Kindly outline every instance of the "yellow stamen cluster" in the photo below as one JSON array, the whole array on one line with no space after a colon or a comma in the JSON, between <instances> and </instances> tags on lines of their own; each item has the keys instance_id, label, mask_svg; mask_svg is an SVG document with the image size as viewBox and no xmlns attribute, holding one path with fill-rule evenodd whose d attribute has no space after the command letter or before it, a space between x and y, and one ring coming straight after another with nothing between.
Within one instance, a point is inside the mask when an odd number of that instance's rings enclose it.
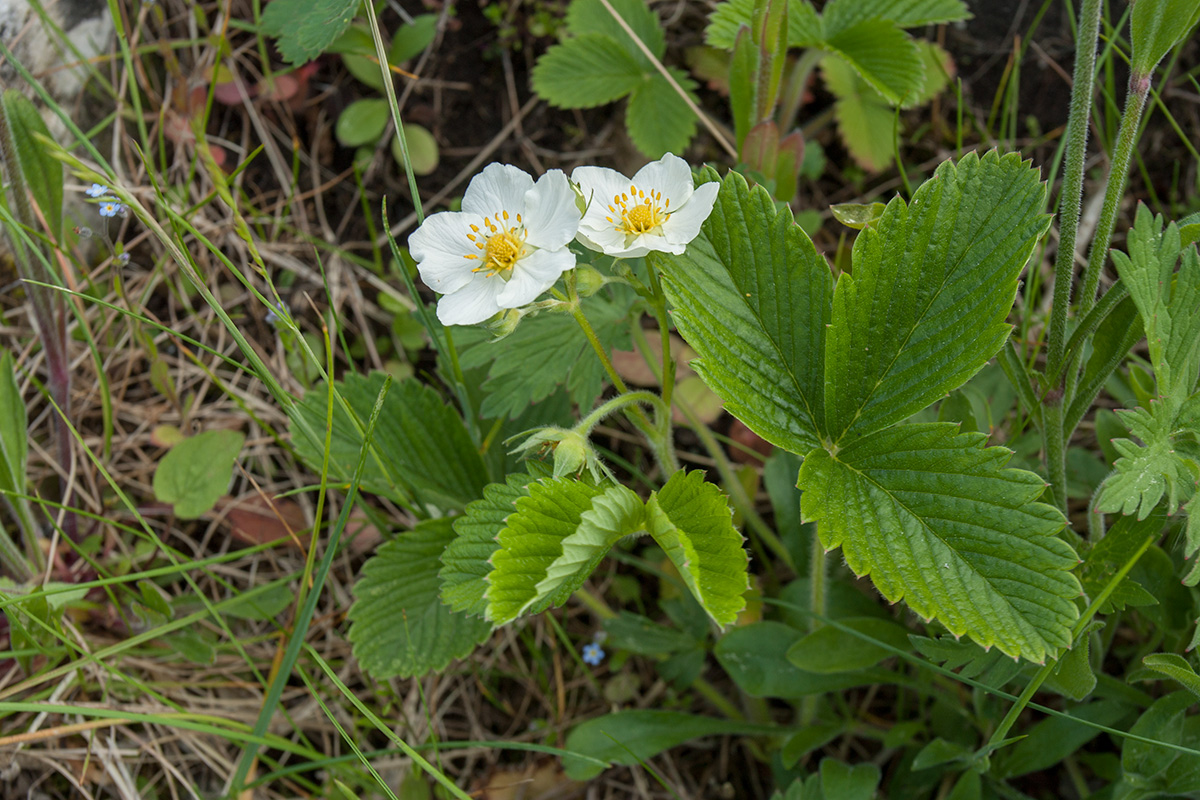
<instances>
[{"instance_id":1,"label":"yellow stamen cluster","mask_svg":"<svg viewBox=\"0 0 1200 800\"><path fill-rule=\"evenodd\" d=\"M470 260L483 260L483 265L474 268L472 272L487 272L489 276L500 275L507 280L517 261L526 253L525 244L526 233L520 214L515 215L515 225L509 226L509 215L506 210L484 219L485 233L477 225L471 224L472 233L467 235L481 253L477 254L469 254L464 257Z\"/></svg>"},{"instance_id":2,"label":"yellow stamen cluster","mask_svg":"<svg viewBox=\"0 0 1200 800\"><path fill-rule=\"evenodd\" d=\"M631 185L628 193L615 194L612 201L607 207L612 216L605 217L608 222L614 224L616 230L627 235L637 235L654 231L662 226L669 218L669 198L664 203L661 192L651 191L649 195Z\"/></svg>"}]
</instances>

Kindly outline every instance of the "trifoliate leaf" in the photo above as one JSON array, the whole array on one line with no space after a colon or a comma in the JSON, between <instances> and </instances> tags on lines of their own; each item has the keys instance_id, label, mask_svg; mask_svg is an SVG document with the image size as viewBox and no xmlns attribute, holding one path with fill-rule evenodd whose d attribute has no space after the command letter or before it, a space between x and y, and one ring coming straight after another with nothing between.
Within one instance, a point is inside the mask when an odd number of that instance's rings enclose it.
<instances>
[{"instance_id":1,"label":"trifoliate leaf","mask_svg":"<svg viewBox=\"0 0 1200 800\"><path fill-rule=\"evenodd\" d=\"M704 39L709 46L729 50L733 49L739 28L743 25L752 26L754 0L728 0L718 4L710 16ZM808 47L817 45L823 37L820 17L808 0L790 0L788 4L788 47Z\"/></svg>"},{"instance_id":2,"label":"trifoliate leaf","mask_svg":"<svg viewBox=\"0 0 1200 800\"><path fill-rule=\"evenodd\" d=\"M613 40L649 72L655 68L620 24L598 0L573 0L567 11L566 24L568 31L574 35L597 34L605 36ZM610 0L610 4L657 59L661 59L665 51L665 36L657 16L643 0Z\"/></svg>"},{"instance_id":3,"label":"trifoliate leaf","mask_svg":"<svg viewBox=\"0 0 1200 800\"><path fill-rule=\"evenodd\" d=\"M522 472L507 475L506 484L490 484L484 488L484 497L467 505L464 515L454 520L455 537L446 548L441 557L442 566L439 573L442 600L453 609L481 617L486 613L487 603L485 593L488 587L486 579L492 568L490 558L500 546L497 537L509 515L515 512L517 499L529 495L526 486L535 478Z\"/></svg>"},{"instance_id":4,"label":"trifoliate leaf","mask_svg":"<svg viewBox=\"0 0 1200 800\"><path fill-rule=\"evenodd\" d=\"M831 312L832 278L828 265L801 229L795 225L787 207L779 209L763 187L750 188L743 177L731 172L724 180L712 214L682 256L653 254L651 264L665 273L664 289L673 306L672 316L681 334L700 356L690 364L725 402L727 409L767 441L800 455L817 446L824 419L824 361L826 331Z\"/></svg>"},{"instance_id":5,"label":"trifoliate leaf","mask_svg":"<svg viewBox=\"0 0 1200 800\"><path fill-rule=\"evenodd\" d=\"M643 69L639 62L609 36L590 33L571 38L550 48L538 61L532 73L532 84L534 91L552 105L561 108L589 108L615 101L634 90L643 81Z\"/></svg>"},{"instance_id":6,"label":"trifoliate leaf","mask_svg":"<svg viewBox=\"0 0 1200 800\"><path fill-rule=\"evenodd\" d=\"M372 451L368 458L360 486L363 491L406 502L415 491L421 500L449 509L459 509L480 496L488 477L482 460L457 413L445 404L432 388L412 379L391 385L375 429ZM383 373L375 372L368 376L349 375L335 387L358 419L356 423L334 398L329 465L330 481L350 482L363 444L364 427L386 378ZM289 412L293 442L299 455L309 468L319 473L324 459L327 406L327 388L317 388L307 393Z\"/></svg>"},{"instance_id":7,"label":"trifoliate leaf","mask_svg":"<svg viewBox=\"0 0 1200 800\"><path fill-rule=\"evenodd\" d=\"M925 80L925 67L920 53L910 37L892 22L874 18L864 20L831 36L828 32L822 47L836 53L855 69L862 78L892 104L899 104L922 93Z\"/></svg>"},{"instance_id":8,"label":"trifoliate leaf","mask_svg":"<svg viewBox=\"0 0 1200 800\"><path fill-rule=\"evenodd\" d=\"M1070 626L1079 613L1073 601L1081 587L1070 571L1077 561L1070 547L1054 535L1066 522L1054 507L1035 502L1045 488L1044 481L1032 472L1003 468L1012 452L1000 447L983 448L983 434L959 434L952 424L911 424L886 429L857 440L835 453L818 450L806 456L799 477L805 521L819 521L820 542L828 548L841 546L849 567L860 576L869 575L879 591L892 602L902 599L923 618L937 617L954 635L966 634L986 649L994 645L1007 654L1040 662L1070 645Z\"/></svg>"},{"instance_id":9,"label":"trifoliate leaf","mask_svg":"<svg viewBox=\"0 0 1200 800\"><path fill-rule=\"evenodd\" d=\"M486 332L467 329L456 334L456 341L465 340L468 344L460 349L460 360L464 370L491 364L483 388L486 393L480 413L488 419L519 415L528 405L548 397L558 385L565 383L575 403L582 409L590 409L603 389L604 369L579 326L569 314L542 313L523 319L513 334L494 342ZM630 348L628 316L635 295L631 292L620 292L610 299L601 294L583 300L582 309L604 348L609 351Z\"/></svg>"},{"instance_id":10,"label":"trifoliate leaf","mask_svg":"<svg viewBox=\"0 0 1200 800\"><path fill-rule=\"evenodd\" d=\"M733 527L731 510L725 497L715 485L705 481L703 473L681 471L673 475L663 488L651 496L646 505L648 531L678 570L685 584L713 620L720 626L732 624L745 606L745 593L748 588L748 558L742 544L742 535Z\"/></svg>"},{"instance_id":11,"label":"trifoliate leaf","mask_svg":"<svg viewBox=\"0 0 1200 800\"><path fill-rule=\"evenodd\" d=\"M452 660L469 654L491 631L490 623L452 610L439 599L438 561L454 536L450 519L429 520L381 546L362 568L362 576L354 588L355 601L348 614L351 624L349 635L355 657L361 667L377 679L419 676L431 671L444 669Z\"/></svg>"},{"instance_id":12,"label":"trifoliate leaf","mask_svg":"<svg viewBox=\"0 0 1200 800\"><path fill-rule=\"evenodd\" d=\"M921 27L930 24L960 21L971 17L963 0L831 0L825 5L822 18L827 36L832 36L865 20L877 18L892 22L901 28Z\"/></svg>"},{"instance_id":13,"label":"trifoliate leaf","mask_svg":"<svg viewBox=\"0 0 1200 800\"><path fill-rule=\"evenodd\" d=\"M282 57L292 65L299 65L312 60L326 51L349 27L360 5L362 0L272 0L262 13L261 26L262 32L278 38L277 46Z\"/></svg>"},{"instance_id":14,"label":"trifoliate leaf","mask_svg":"<svg viewBox=\"0 0 1200 800\"><path fill-rule=\"evenodd\" d=\"M632 141L645 156L655 159L669 152L683 152L695 135L697 118L682 97L661 74L656 71L642 76L641 83L632 91L626 115L626 126ZM681 69L667 68L671 75L692 100L696 103L695 84Z\"/></svg>"},{"instance_id":15,"label":"trifoliate leaf","mask_svg":"<svg viewBox=\"0 0 1200 800\"><path fill-rule=\"evenodd\" d=\"M153 487L156 499L160 502L173 504L175 515L183 519L194 519L208 512L228 489L232 478L233 466L245 440L244 435L237 431L220 430L204 432L184 440L172 448L157 466L153 480Z\"/></svg>"},{"instance_id":16,"label":"trifoliate leaf","mask_svg":"<svg viewBox=\"0 0 1200 800\"><path fill-rule=\"evenodd\" d=\"M832 325L825 343L825 430L832 441L845 441L903 420L957 388L986 364L1008 337L1011 328L1005 321L1014 301L1018 276L1051 219L1042 212L1045 188L1036 171L1014 153L1000 158L993 150L981 158L972 152L955 164L947 161L916 192L910 205L895 197L875 225L858 234L853 249L853 269L839 278L833 300ZM803 313L794 314L792 326L810 325Z\"/></svg>"}]
</instances>

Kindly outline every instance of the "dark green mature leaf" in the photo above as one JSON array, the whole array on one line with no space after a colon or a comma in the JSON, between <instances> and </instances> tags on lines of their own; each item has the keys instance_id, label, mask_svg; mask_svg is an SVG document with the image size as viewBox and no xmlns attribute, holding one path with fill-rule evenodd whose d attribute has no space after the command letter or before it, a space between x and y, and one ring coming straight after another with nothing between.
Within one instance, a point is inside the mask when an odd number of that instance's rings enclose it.
<instances>
[{"instance_id":1,"label":"dark green mature leaf","mask_svg":"<svg viewBox=\"0 0 1200 800\"><path fill-rule=\"evenodd\" d=\"M872 800L876 794L881 775L878 767L870 763L851 766L832 758L824 758L820 764L821 790L825 800Z\"/></svg>"},{"instance_id":2,"label":"dark green mature leaf","mask_svg":"<svg viewBox=\"0 0 1200 800\"><path fill-rule=\"evenodd\" d=\"M362 577L354 586L355 601L348 614L351 624L349 635L355 657L361 666L376 679L417 676L446 667L452 659L464 657L489 635L492 627L489 623L452 610L439 599L438 564L443 552L454 537L451 519L429 520L381 546L362 568Z\"/></svg>"},{"instance_id":3,"label":"dark green mature leaf","mask_svg":"<svg viewBox=\"0 0 1200 800\"><path fill-rule=\"evenodd\" d=\"M414 491L424 500L451 509L459 509L480 496L488 478L482 460L456 412L444 403L432 388L410 379L393 385L386 396L361 483L363 491L403 501ZM334 399L329 475L334 482L350 482L363 444L363 429L385 380L385 374L376 371L368 376L348 375L337 389L357 418L357 424ZM325 387L312 390L290 410L294 446L309 468L320 472L324 458L327 400Z\"/></svg>"},{"instance_id":4,"label":"dark green mature leaf","mask_svg":"<svg viewBox=\"0 0 1200 800\"><path fill-rule=\"evenodd\" d=\"M710 46L728 50L733 48L740 25L752 25L754 0L728 0L718 4L709 18L709 23L705 31L705 41ZM788 0L788 28L787 43L789 47L802 47L817 46L823 37L821 19L808 0Z\"/></svg>"},{"instance_id":5,"label":"dark green mature leaf","mask_svg":"<svg viewBox=\"0 0 1200 800\"><path fill-rule=\"evenodd\" d=\"M15 162L7 165L8 170L19 168L25 186L44 218L48 231L55 240L61 242L63 225L63 166L37 137L53 138L33 103L16 90L7 89L0 97L13 139Z\"/></svg>"},{"instance_id":6,"label":"dark green mature leaf","mask_svg":"<svg viewBox=\"0 0 1200 800\"><path fill-rule=\"evenodd\" d=\"M643 69L640 63L613 39L602 34L584 34L567 40L551 48L539 59L532 73L532 84L534 91L552 105L562 108L589 108L615 101L637 88L643 82Z\"/></svg>"},{"instance_id":7,"label":"dark green mature leaf","mask_svg":"<svg viewBox=\"0 0 1200 800\"><path fill-rule=\"evenodd\" d=\"M277 46L282 57L292 65L299 65L312 60L326 51L348 28L363 0L273 0L265 8L261 21L261 32L278 38Z\"/></svg>"},{"instance_id":8,"label":"dark green mature leaf","mask_svg":"<svg viewBox=\"0 0 1200 800\"><path fill-rule=\"evenodd\" d=\"M840 619L838 626L824 625L794 644L787 655L789 661L802 670L824 674L834 674L870 667L895 654L894 649L908 651L910 647L907 629L893 621L872 617ZM870 637L871 641L858 637L854 632Z\"/></svg>"},{"instance_id":9,"label":"dark green mature leaf","mask_svg":"<svg viewBox=\"0 0 1200 800\"><path fill-rule=\"evenodd\" d=\"M999 689L1020 673L1021 665L998 650L985 651L972 641L956 639L947 635L934 639L913 635L910 640L919 653L930 660L952 670L961 668L959 673L963 678L972 679L986 686Z\"/></svg>"},{"instance_id":10,"label":"dark green mature leaf","mask_svg":"<svg viewBox=\"0 0 1200 800\"><path fill-rule=\"evenodd\" d=\"M704 473L699 471L679 471L670 478L662 489L651 495L646 504L646 525L649 532L675 566L687 587L712 619L720 626L732 624L745 606L745 594L748 589L748 559L741 534L732 526L732 512L725 497L717 486L704 480Z\"/></svg>"},{"instance_id":11,"label":"dark green mature leaf","mask_svg":"<svg viewBox=\"0 0 1200 800\"><path fill-rule=\"evenodd\" d=\"M376 141L381 137L390 118L390 110L386 100L377 97L360 99L353 102L341 112L335 126L335 136L340 144L345 147L355 147Z\"/></svg>"},{"instance_id":12,"label":"dark green mature leaf","mask_svg":"<svg viewBox=\"0 0 1200 800\"><path fill-rule=\"evenodd\" d=\"M1135 712L1133 707L1115 700L1106 699L1074 707L1070 711L1070 717L1053 716L1039 722L1029 730L1028 735L1011 747L1000 750L993 757L995 776L1007 779L1053 767L1103 732L1097 726L1115 727Z\"/></svg>"},{"instance_id":13,"label":"dark green mature leaf","mask_svg":"<svg viewBox=\"0 0 1200 800\"><path fill-rule=\"evenodd\" d=\"M1188 661L1178 654L1170 653L1157 653L1146 656L1143 660L1143 664L1147 669L1160 674L1179 683L1198 700L1200 700L1200 677Z\"/></svg>"},{"instance_id":14,"label":"dark green mature leaf","mask_svg":"<svg viewBox=\"0 0 1200 800\"><path fill-rule=\"evenodd\" d=\"M568 9L566 20L567 29L574 35L597 34L611 38L649 72L654 70L653 65L620 24L598 0L573 0ZM612 6L638 37L657 58L661 59L665 51L665 36L657 16L643 0L609 0Z\"/></svg>"},{"instance_id":15,"label":"dark green mature leaf","mask_svg":"<svg viewBox=\"0 0 1200 800\"><path fill-rule=\"evenodd\" d=\"M792 452L804 454L817 445L824 418L824 362L826 330L830 319L832 277L828 266L785 207L777 211L770 195L762 187L749 188L742 176L731 172L723 181L714 210L683 256L656 255L651 263L665 273L664 289L673 306L673 318L680 332L700 356L690 364L726 403L726 408L766 440Z\"/></svg>"},{"instance_id":16,"label":"dark green mature leaf","mask_svg":"<svg viewBox=\"0 0 1200 800\"><path fill-rule=\"evenodd\" d=\"M566 749L611 763L634 765L670 748L696 738L713 735L736 734L754 735L769 732L769 726L667 711L636 710L614 713L590 720L574 728L567 738ZM587 780L599 774L604 768L593 763L565 757L563 763L568 776L576 780Z\"/></svg>"},{"instance_id":17,"label":"dark green mature leaf","mask_svg":"<svg viewBox=\"0 0 1200 800\"><path fill-rule=\"evenodd\" d=\"M455 538L449 543L441 557L442 565L439 575L442 585L441 596L443 601L456 611L463 611L482 617L487 610L486 592L488 585L486 579L492 568L490 558L500 546L497 537L509 515L514 513L517 499L528 495L527 485L535 478L523 473L508 474L505 484L490 484L484 488L483 498L467 505L464 515L454 520Z\"/></svg>"},{"instance_id":18,"label":"dark green mature leaf","mask_svg":"<svg viewBox=\"0 0 1200 800\"><path fill-rule=\"evenodd\" d=\"M1015 153L999 157L993 150L981 158L972 152L955 164L947 161L917 191L910 206L894 198L876 225L858 234L853 251L853 273L840 276L833 300L832 326L826 341L825 413L829 438L836 442L861 436L907 418L964 383L999 350L1011 330L1005 320L1015 297L1018 276L1051 218L1042 213L1045 189L1036 172ZM804 326L802 313L793 324Z\"/></svg>"},{"instance_id":19,"label":"dark green mature leaf","mask_svg":"<svg viewBox=\"0 0 1200 800\"><path fill-rule=\"evenodd\" d=\"M1149 76L1164 56L1178 44L1184 41L1200 19L1200 0L1147 0L1133 6L1130 35L1132 50L1131 63L1136 75Z\"/></svg>"},{"instance_id":20,"label":"dark green mature leaf","mask_svg":"<svg viewBox=\"0 0 1200 800\"><path fill-rule=\"evenodd\" d=\"M1040 662L1070 645L1070 625L1079 613L1072 600L1079 594L1079 583L1069 571L1077 561L1070 547L1054 535L1065 523L1059 511L1036 502L1046 483L1032 472L1003 468L1012 452L1000 447L983 448L983 434L959 434L952 424L914 424L890 428L862 438L832 454L819 450L807 456L800 473L804 519L819 521L820 540L828 548L841 546L849 567L858 575L867 575L890 602L902 599L923 618L937 617L954 635L967 634L986 649L994 645L1007 654Z\"/></svg>"},{"instance_id":21,"label":"dark green mature leaf","mask_svg":"<svg viewBox=\"0 0 1200 800\"><path fill-rule=\"evenodd\" d=\"M659 158L666 152L684 152L695 134L698 119L680 95L661 74L656 71L642 76L640 84L633 90L626 115L626 126L631 138L640 151L649 158ZM681 70L672 67L667 70L695 103L696 84Z\"/></svg>"},{"instance_id":22,"label":"dark green mature leaf","mask_svg":"<svg viewBox=\"0 0 1200 800\"><path fill-rule=\"evenodd\" d=\"M1194 703L1194 697L1188 692L1181 691L1159 698L1147 709L1129 731L1153 742L1124 738L1122 746L1122 760L1123 782L1138 788L1167 788L1161 784L1165 771L1178 757L1195 758L1181 755L1178 751L1160 746L1158 742L1165 744L1180 744L1183 736L1183 723L1186 710ZM1157 787L1153 786L1152 781L1160 783Z\"/></svg>"},{"instance_id":23,"label":"dark green mature leaf","mask_svg":"<svg viewBox=\"0 0 1200 800\"><path fill-rule=\"evenodd\" d=\"M558 385L565 383L574 401L581 409L590 410L602 391L604 371L578 324L567 314L543 313L523 320L513 334L494 342L486 332L464 330L456 335L468 342L460 351L462 369L467 370L489 364L488 377L482 388L487 393L479 413L489 419L518 415L530 404L548 397ZM602 345L609 351L630 348L628 314L635 296L632 292L623 292L611 300L601 294L585 299L582 308Z\"/></svg>"},{"instance_id":24,"label":"dark green mature leaf","mask_svg":"<svg viewBox=\"0 0 1200 800\"><path fill-rule=\"evenodd\" d=\"M172 448L157 466L153 480L154 493L158 501L173 504L176 516L185 519L194 519L208 512L228 489L232 476L233 466L245 440L240 432L228 430L217 430L204 432L184 440Z\"/></svg>"},{"instance_id":25,"label":"dark green mature leaf","mask_svg":"<svg viewBox=\"0 0 1200 800\"><path fill-rule=\"evenodd\" d=\"M1089 598L1095 598L1108 588L1113 579L1144 547L1148 538L1157 538L1162 531L1165 523L1164 515L1160 512L1138 521L1134 516L1121 517L1092 548L1079 572L1082 587ZM1129 606L1142 606L1156 603L1157 599L1127 574L1110 592L1106 601L1098 611L1102 614L1109 614Z\"/></svg>"},{"instance_id":26,"label":"dark green mature leaf","mask_svg":"<svg viewBox=\"0 0 1200 800\"><path fill-rule=\"evenodd\" d=\"M898 104L923 92L925 80L925 67L920 53L911 38L892 22L876 18L861 21L832 35L827 30L824 47L838 54L857 71L862 78L891 103Z\"/></svg>"},{"instance_id":27,"label":"dark green mature leaf","mask_svg":"<svg viewBox=\"0 0 1200 800\"><path fill-rule=\"evenodd\" d=\"M959 21L971 17L963 0L832 0L826 4L822 17L826 35L832 36L865 20L873 18L883 19L894 23L901 28L921 27L930 24Z\"/></svg>"}]
</instances>

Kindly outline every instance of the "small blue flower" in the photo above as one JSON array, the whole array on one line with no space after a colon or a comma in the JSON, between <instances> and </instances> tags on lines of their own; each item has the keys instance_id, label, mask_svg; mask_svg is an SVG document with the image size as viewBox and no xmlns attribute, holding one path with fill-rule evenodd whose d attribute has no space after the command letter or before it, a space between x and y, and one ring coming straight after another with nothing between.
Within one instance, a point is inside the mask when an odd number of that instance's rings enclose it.
<instances>
[{"instance_id":1,"label":"small blue flower","mask_svg":"<svg viewBox=\"0 0 1200 800\"><path fill-rule=\"evenodd\" d=\"M98 198L104 195L109 191L107 186L95 183L93 183L85 192L89 197Z\"/></svg>"},{"instance_id":2,"label":"small blue flower","mask_svg":"<svg viewBox=\"0 0 1200 800\"><path fill-rule=\"evenodd\" d=\"M105 201L99 205L99 214L103 217L113 217L117 216L121 208L121 204L111 201Z\"/></svg>"},{"instance_id":3,"label":"small blue flower","mask_svg":"<svg viewBox=\"0 0 1200 800\"><path fill-rule=\"evenodd\" d=\"M117 256L117 260L120 264L124 265L129 263L130 259L130 253L124 252Z\"/></svg>"},{"instance_id":4,"label":"small blue flower","mask_svg":"<svg viewBox=\"0 0 1200 800\"><path fill-rule=\"evenodd\" d=\"M582 658L585 663L593 666L597 666L602 662L605 657L605 653L599 644L593 642L584 646L582 650Z\"/></svg>"}]
</instances>

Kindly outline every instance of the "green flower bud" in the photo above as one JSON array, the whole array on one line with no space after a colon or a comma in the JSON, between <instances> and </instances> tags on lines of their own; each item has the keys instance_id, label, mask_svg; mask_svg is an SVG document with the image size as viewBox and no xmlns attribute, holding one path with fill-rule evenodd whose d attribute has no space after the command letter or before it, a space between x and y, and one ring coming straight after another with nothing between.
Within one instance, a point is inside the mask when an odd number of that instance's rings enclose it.
<instances>
[{"instance_id":1,"label":"green flower bud","mask_svg":"<svg viewBox=\"0 0 1200 800\"><path fill-rule=\"evenodd\" d=\"M606 285L607 278L590 265L578 264L575 270L577 291L580 297L589 297L595 294Z\"/></svg>"}]
</instances>

